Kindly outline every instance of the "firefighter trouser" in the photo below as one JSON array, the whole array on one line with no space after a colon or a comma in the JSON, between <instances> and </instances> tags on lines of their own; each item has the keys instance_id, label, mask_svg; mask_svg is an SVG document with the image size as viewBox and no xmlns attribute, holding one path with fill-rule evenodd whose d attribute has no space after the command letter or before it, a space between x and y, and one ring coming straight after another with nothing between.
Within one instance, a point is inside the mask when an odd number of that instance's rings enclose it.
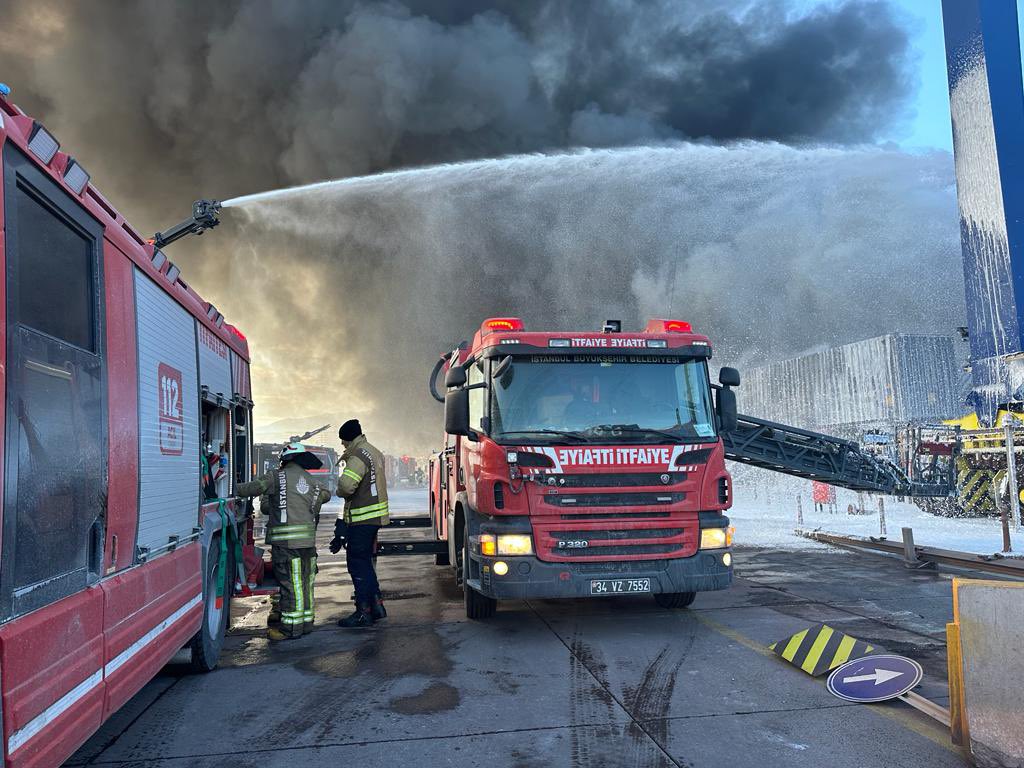
<instances>
[{"instance_id":1,"label":"firefighter trouser","mask_svg":"<svg viewBox=\"0 0 1024 768\"><path fill-rule=\"evenodd\" d=\"M346 536L346 565L355 590L357 607L364 609L372 606L380 590L373 562L375 540L381 526L372 524L349 525Z\"/></svg>"},{"instance_id":2,"label":"firefighter trouser","mask_svg":"<svg viewBox=\"0 0 1024 768\"><path fill-rule=\"evenodd\" d=\"M274 574L280 586L278 609L281 616L281 630L287 635L298 636L312 629L314 618L314 592L313 587L316 570L316 550L312 548L295 549L276 545L272 545L272 562Z\"/></svg>"}]
</instances>

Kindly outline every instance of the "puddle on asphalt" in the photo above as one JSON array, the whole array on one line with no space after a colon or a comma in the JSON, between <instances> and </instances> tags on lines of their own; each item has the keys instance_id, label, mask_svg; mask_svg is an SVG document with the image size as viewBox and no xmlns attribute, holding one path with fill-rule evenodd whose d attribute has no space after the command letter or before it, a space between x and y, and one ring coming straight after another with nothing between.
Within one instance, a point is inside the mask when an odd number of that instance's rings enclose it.
<instances>
[{"instance_id":1,"label":"puddle on asphalt","mask_svg":"<svg viewBox=\"0 0 1024 768\"><path fill-rule=\"evenodd\" d=\"M330 677L347 678L367 671L383 677L393 678L416 674L432 677L445 677L451 672L452 666L445 643L437 632L432 629L408 629L398 632L365 630L367 637L356 648L320 654L298 660L294 666L300 670Z\"/></svg>"},{"instance_id":2,"label":"puddle on asphalt","mask_svg":"<svg viewBox=\"0 0 1024 768\"><path fill-rule=\"evenodd\" d=\"M389 705L390 709L399 714L407 715L430 714L453 710L459 705L460 695L457 689L445 683L434 682L419 694L392 699Z\"/></svg>"}]
</instances>

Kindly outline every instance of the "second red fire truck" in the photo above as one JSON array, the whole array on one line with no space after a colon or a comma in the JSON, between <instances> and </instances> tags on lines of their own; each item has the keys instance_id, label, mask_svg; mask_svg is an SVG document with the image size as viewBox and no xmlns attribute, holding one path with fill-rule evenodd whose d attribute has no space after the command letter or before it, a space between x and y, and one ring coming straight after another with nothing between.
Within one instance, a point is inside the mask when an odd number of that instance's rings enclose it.
<instances>
[{"instance_id":1,"label":"second red fire truck","mask_svg":"<svg viewBox=\"0 0 1024 768\"><path fill-rule=\"evenodd\" d=\"M719 387L709 382L710 341L680 320L651 320L642 333L622 333L619 322L609 321L602 332L528 332L519 318L486 319L472 341L441 358L430 380L434 396L445 403L445 446L430 465L430 509L436 537L448 543L437 562L452 565L464 591L467 616L486 619L502 599L577 597L648 593L664 608L689 606L698 591L724 589L732 580L731 528L725 513L732 499L722 435L736 428L735 369L722 368ZM442 372L447 392L442 397L434 383Z\"/></svg>"}]
</instances>

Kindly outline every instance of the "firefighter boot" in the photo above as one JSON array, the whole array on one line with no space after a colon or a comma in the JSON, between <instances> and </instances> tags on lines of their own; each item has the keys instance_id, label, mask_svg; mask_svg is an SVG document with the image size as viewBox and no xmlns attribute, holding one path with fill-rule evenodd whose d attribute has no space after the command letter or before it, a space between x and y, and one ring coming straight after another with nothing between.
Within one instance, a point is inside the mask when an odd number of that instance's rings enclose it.
<instances>
[{"instance_id":1,"label":"firefighter boot","mask_svg":"<svg viewBox=\"0 0 1024 768\"><path fill-rule=\"evenodd\" d=\"M279 625L281 624L280 593L275 593L270 596L270 610L267 619L267 626L269 627Z\"/></svg>"},{"instance_id":2,"label":"firefighter boot","mask_svg":"<svg viewBox=\"0 0 1024 768\"><path fill-rule=\"evenodd\" d=\"M281 629L277 627L272 627L267 630L267 639L274 643L286 640L294 639L295 636L286 633Z\"/></svg>"},{"instance_id":3,"label":"firefighter boot","mask_svg":"<svg viewBox=\"0 0 1024 768\"><path fill-rule=\"evenodd\" d=\"M338 626L344 628L358 628L371 627L374 621L371 605L363 605L357 607L353 614L338 621Z\"/></svg>"},{"instance_id":4,"label":"firefighter boot","mask_svg":"<svg viewBox=\"0 0 1024 768\"><path fill-rule=\"evenodd\" d=\"M371 611L374 622L387 618L387 612L382 600L382 596L379 593L375 598L373 602Z\"/></svg>"}]
</instances>

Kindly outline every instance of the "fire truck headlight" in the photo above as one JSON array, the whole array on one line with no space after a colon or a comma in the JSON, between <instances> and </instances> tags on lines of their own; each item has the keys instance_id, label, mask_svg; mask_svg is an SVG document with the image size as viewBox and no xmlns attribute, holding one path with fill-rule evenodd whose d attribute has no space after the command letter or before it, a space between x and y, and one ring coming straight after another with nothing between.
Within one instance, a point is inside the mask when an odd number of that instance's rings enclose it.
<instances>
[{"instance_id":1,"label":"fire truck headlight","mask_svg":"<svg viewBox=\"0 0 1024 768\"><path fill-rule=\"evenodd\" d=\"M507 574L509 570L508 564L503 561L496 561L493 565L493 572L499 576L503 576Z\"/></svg>"},{"instance_id":2,"label":"fire truck headlight","mask_svg":"<svg viewBox=\"0 0 1024 768\"><path fill-rule=\"evenodd\" d=\"M730 536L725 528L707 528L701 530L701 538L700 549L708 549L722 548L729 545Z\"/></svg>"},{"instance_id":3,"label":"fire truck headlight","mask_svg":"<svg viewBox=\"0 0 1024 768\"><path fill-rule=\"evenodd\" d=\"M722 563L727 567L731 565L732 558L730 553L727 552L722 555Z\"/></svg>"},{"instance_id":4,"label":"fire truck headlight","mask_svg":"<svg viewBox=\"0 0 1024 768\"><path fill-rule=\"evenodd\" d=\"M479 548L482 555L489 556L495 556L497 553L496 537L492 534L481 534L479 537Z\"/></svg>"},{"instance_id":5,"label":"fire truck headlight","mask_svg":"<svg viewBox=\"0 0 1024 768\"><path fill-rule=\"evenodd\" d=\"M532 539L529 534L502 534L497 537L497 551L499 555L521 556L533 554Z\"/></svg>"}]
</instances>

